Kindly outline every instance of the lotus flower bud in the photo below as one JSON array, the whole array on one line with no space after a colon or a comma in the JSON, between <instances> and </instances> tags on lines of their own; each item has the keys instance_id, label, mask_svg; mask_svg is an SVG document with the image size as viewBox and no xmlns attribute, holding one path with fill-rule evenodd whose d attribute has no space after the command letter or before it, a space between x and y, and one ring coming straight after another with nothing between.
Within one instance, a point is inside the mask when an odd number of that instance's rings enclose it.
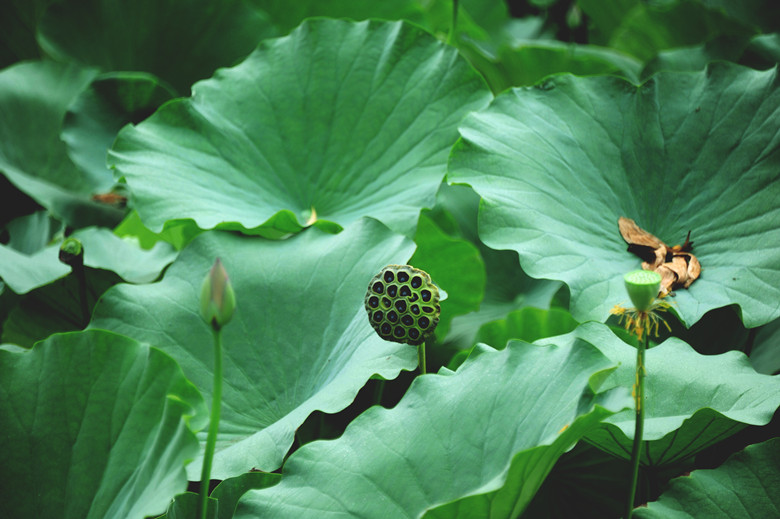
<instances>
[{"instance_id":1,"label":"lotus flower bud","mask_svg":"<svg viewBox=\"0 0 780 519\"><path fill-rule=\"evenodd\" d=\"M382 339L419 346L433 332L438 323L440 314L439 289L432 281L428 273L407 265L387 265L369 283L364 302L370 323Z\"/></svg>"},{"instance_id":2,"label":"lotus flower bud","mask_svg":"<svg viewBox=\"0 0 780 519\"><path fill-rule=\"evenodd\" d=\"M648 311L659 293L662 277L658 272L647 270L636 270L626 274L624 277L625 285L630 298L634 306L638 311L643 312Z\"/></svg>"},{"instance_id":3,"label":"lotus flower bud","mask_svg":"<svg viewBox=\"0 0 780 519\"><path fill-rule=\"evenodd\" d=\"M217 331L231 320L236 305L234 292L227 273L220 259L218 257L202 283L201 293L200 310L202 318Z\"/></svg>"}]
</instances>

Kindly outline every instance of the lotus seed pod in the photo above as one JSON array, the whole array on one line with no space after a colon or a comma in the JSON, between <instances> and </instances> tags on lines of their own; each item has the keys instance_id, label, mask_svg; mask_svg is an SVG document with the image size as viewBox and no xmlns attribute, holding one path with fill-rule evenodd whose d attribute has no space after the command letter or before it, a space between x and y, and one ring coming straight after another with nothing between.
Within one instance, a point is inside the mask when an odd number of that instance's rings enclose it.
<instances>
[{"instance_id":1,"label":"lotus seed pod","mask_svg":"<svg viewBox=\"0 0 780 519\"><path fill-rule=\"evenodd\" d=\"M624 277L625 285L630 298L636 309L641 312L645 312L649 309L659 293L662 277L658 272L647 270L636 270L626 274Z\"/></svg>"},{"instance_id":2,"label":"lotus seed pod","mask_svg":"<svg viewBox=\"0 0 780 519\"><path fill-rule=\"evenodd\" d=\"M200 312L203 319L216 330L218 330L230 321L234 312L236 304L234 292L227 273L220 259L218 257L204 280L201 289Z\"/></svg>"},{"instance_id":3,"label":"lotus seed pod","mask_svg":"<svg viewBox=\"0 0 780 519\"><path fill-rule=\"evenodd\" d=\"M70 237L65 239L60 247L59 254L59 260L64 263L72 267L79 265L83 265L83 248L82 244L77 238Z\"/></svg>"},{"instance_id":4,"label":"lotus seed pod","mask_svg":"<svg viewBox=\"0 0 780 519\"><path fill-rule=\"evenodd\" d=\"M422 344L427 336L431 335L438 323L440 314L439 289L432 281L428 273L408 265L388 265L370 280L365 298L365 308L369 316L369 321L378 334L385 340L416 345Z\"/></svg>"}]
</instances>

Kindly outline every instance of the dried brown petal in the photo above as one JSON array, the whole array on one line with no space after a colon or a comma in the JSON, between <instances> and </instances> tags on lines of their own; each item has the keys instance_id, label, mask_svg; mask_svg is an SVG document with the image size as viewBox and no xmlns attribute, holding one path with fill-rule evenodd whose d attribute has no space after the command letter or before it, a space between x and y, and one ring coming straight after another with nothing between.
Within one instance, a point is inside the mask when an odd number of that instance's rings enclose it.
<instances>
[{"instance_id":1,"label":"dried brown petal","mask_svg":"<svg viewBox=\"0 0 780 519\"><path fill-rule=\"evenodd\" d=\"M662 277L661 283L660 296L663 297L667 295L672 291L674 284L678 278L677 274L667 265L671 264L664 264L657 268L656 270Z\"/></svg>"},{"instance_id":2,"label":"dried brown petal","mask_svg":"<svg viewBox=\"0 0 780 519\"><path fill-rule=\"evenodd\" d=\"M682 286L687 289L701 274L701 267L700 263L696 257L692 254L688 253L679 253L675 255L681 257L686 261L687 265L687 278Z\"/></svg>"},{"instance_id":3,"label":"dried brown petal","mask_svg":"<svg viewBox=\"0 0 780 519\"><path fill-rule=\"evenodd\" d=\"M687 281L688 277L688 270L687 272L688 265L686 261L683 257L679 256L675 256L672 261L664 264L664 266L672 270L676 274L677 278L673 287L674 288L678 287L682 285Z\"/></svg>"},{"instance_id":4,"label":"dried brown petal","mask_svg":"<svg viewBox=\"0 0 780 519\"><path fill-rule=\"evenodd\" d=\"M653 265L657 266L665 261L665 259L658 260L658 249L663 247L663 255L666 255L668 247L659 239L653 235L641 229L631 218L620 217L618 223L620 232L624 240L629 244L628 251L634 253L644 261Z\"/></svg>"}]
</instances>

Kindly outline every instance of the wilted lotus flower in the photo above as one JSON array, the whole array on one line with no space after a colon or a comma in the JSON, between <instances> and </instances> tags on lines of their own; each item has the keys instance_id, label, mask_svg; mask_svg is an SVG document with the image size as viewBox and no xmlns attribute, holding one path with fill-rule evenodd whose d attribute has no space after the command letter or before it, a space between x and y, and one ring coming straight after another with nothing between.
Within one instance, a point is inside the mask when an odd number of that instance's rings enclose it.
<instances>
[{"instance_id":1,"label":"wilted lotus flower","mask_svg":"<svg viewBox=\"0 0 780 519\"><path fill-rule=\"evenodd\" d=\"M218 330L230 321L233 315L236 305L234 292L227 273L220 259L218 257L202 283L200 309L202 318L216 330Z\"/></svg>"}]
</instances>

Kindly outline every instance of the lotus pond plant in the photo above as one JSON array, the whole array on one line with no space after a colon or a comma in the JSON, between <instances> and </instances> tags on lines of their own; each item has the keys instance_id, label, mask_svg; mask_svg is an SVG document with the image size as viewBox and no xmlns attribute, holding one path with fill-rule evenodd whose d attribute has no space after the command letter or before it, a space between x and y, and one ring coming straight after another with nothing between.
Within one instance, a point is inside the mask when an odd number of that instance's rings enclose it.
<instances>
[{"instance_id":1,"label":"lotus pond plant","mask_svg":"<svg viewBox=\"0 0 780 519\"><path fill-rule=\"evenodd\" d=\"M704 0L483 0L275 2L264 0L59 0L0 5L0 440L0 517L127 518L524 518L774 517L780 507L780 349L780 126L779 13L771 0L736 3Z\"/></svg>"}]
</instances>

